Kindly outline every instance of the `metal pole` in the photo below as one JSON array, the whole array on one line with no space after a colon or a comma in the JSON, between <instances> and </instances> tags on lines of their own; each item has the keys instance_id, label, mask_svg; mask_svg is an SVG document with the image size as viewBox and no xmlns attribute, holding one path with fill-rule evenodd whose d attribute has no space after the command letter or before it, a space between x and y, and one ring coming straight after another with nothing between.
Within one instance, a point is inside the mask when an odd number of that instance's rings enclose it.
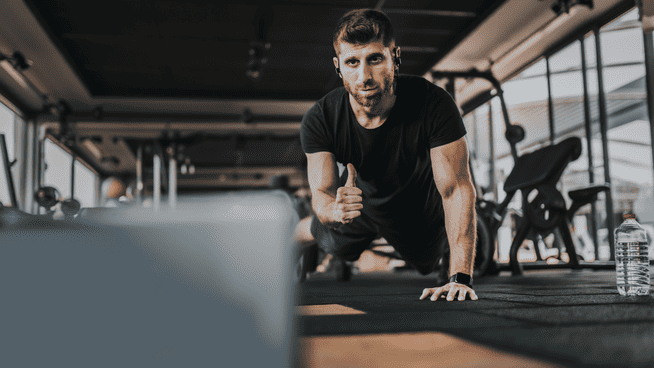
<instances>
[{"instance_id":1,"label":"metal pole","mask_svg":"<svg viewBox=\"0 0 654 368\"><path fill-rule=\"evenodd\" d=\"M586 136L587 148L588 164L589 182L592 186L594 182L594 169L593 160L592 137L591 121L590 102L588 90L587 69L587 63L585 53L585 48L584 39L580 39L581 55L583 92L584 114L585 132ZM595 260L599 259L599 251L597 233L597 214L594 200L591 204L591 220L589 224L591 235L593 241L595 254Z\"/></svg>"},{"instance_id":2,"label":"metal pole","mask_svg":"<svg viewBox=\"0 0 654 368\"><path fill-rule=\"evenodd\" d=\"M75 161L76 155L74 154L72 155L71 174L71 183L70 198L74 198L75 180Z\"/></svg>"},{"instance_id":3,"label":"metal pole","mask_svg":"<svg viewBox=\"0 0 654 368\"><path fill-rule=\"evenodd\" d=\"M480 146L479 141L477 124L478 122L477 115L474 111L472 114L472 121L473 119L472 128L472 132L474 148L474 159L477 159L478 156L480 156L479 149Z\"/></svg>"},{"instance_id":4,"label":"metal pole","mask_svg":"<svg viewBox=\"0 0 654 368\"><path fill-rule=\"evenodd\" d=\"M176 208L177 198L177 164L175 154L175 147L173 143L167 148L167 152L169 157L169 171L168 175L169 179L168 192L169 204L172 209Z\"/></svg>"},{"instance_id":5,"label":"metal pole","mask_svg":"<svg viewBox=\"0 0 654 368\"><path fill-rule=\"evenodd\" d=\"M547 82L548 100L548 112L549 120L550 140L550 144L553 144L555 139L554 118L553 103L551 89L551 74L549 60L548 56L546 59L546 78Z\"/></svg>"},{"instance_id":6,"label":"metal pole","mask_svg":"<svg viewBox=\"0 0 654 368\"><path fill-rule=\"evenodd\" d=\"M38 125L37 127L36 151L37 153L36 164L34 168L36 172L35 173L35 179L36 187L32 189L34 189L34 193L39 190L42 186L44 173L45 164L44 159L44 145L45 143L43 138L38 133ZM33 206L32 213L39 214L41 213L41 208L36 201L33 201Z\"/></svg>"},{"instance_id":7,"label":"metal pole","mask_svg":"<svg viewBox=\"0 0 654 368\"><path fill-rule=\"evenodd\" d=\"M2 145L2 153L1 151L2 156L3 164L5 168L5 177L8 188L11 203L11 207L18 208L18 204L12 178L10 165L6 143L5 135L0 133L0 142Z\"/></svg>"},{"instance_id":8,"label":"metal pole","mask_svg":"<svg viewBox=\"0 0 654 368\"><path fill-rule=\"evenodd\" d=\"M137 205L142 205L142 193L144 185L143 182L143 146L140 142L137 148L136 167L136 190L135 197Z\"/></svg>"},{"instance_id":9,"label":"metal pole","mask_svg":"<svg viewBox=\"0 0 654 368\"><path fill-rule=\"evenodd\" d=\"M653 45L654 39L652 32L643 31L645 58L647 102L648 110L648 116L650 124L650 147L652 154L652 158L654 163L654 149L651 149L651 145L654 141L654 43Z\"/></svg>"},{"instance_id":10,"label":"metal pole","mask_svg":"<svg viewBox=\"0 0 654 368\"><path fill-rule=\"evenodd\" d=\"M495 175L495 152L494 145L493 122L493 113L491 101L488 102L488 116L489 138L489 144L490 164L489 168L490 174L490 184L493 191L493 195L494 201L498 201L498 189L496 184Z\"/></svg>"},{"instance_id":11,"label":"metal pole","mask_svg":"<svg viewBox=\"0 0 654 368\"><path fill-rule=\"evenodd\" d=\"M456 100L455 89L455 77L450 77L447 82L445 88L446 86L446 91L450 94L453 100Z\"/></svg>"},{"instance_id":12,"label":"metal pole","mask_svg":"<svg viewBox=\"0 0 654 368\"><path fill-rule=\"evenodd\" d=\"M160 204L161 190L161 153L158 145L155 145L154 153L153 158L153 180L154 184L153 193L153 207L154 211L159 211Z\"/></svg>"},{"instance_id":13,"label":"metal pole","mask_svg":"<svg viewBox=\"0 0 654 368\"><path fill-rule=\"evenodd\" d=\"M509 117L508 110L503 94L503 90L498 86L496 87L497 95L500 99L500 100L505 126L507 130L511 125ZM518 158L516 144L510 143L511 152L514 160L514 165ZM491 106L490 104L489 102L489 106Z\"/></svg>"},{"instance_id":14,"label":"metal pole","mask_svg":"<svg viewBox=\"0 0 654 368\"><path fill-rule=\"evenodd\" d=\"M599 116L603 150L604 170L605 182L609 184L611 180L609 166L608 137L607 138L608 124L607 110L603 82L603 74L601 56L601 45L599 28L595 28L594 32L595 34L596 54L597 64L598 84ZM614 236L613 231L615 228L612 195L612 190L609 190L606 194L607 225L610 253L610 260L615 260Z\"/></svg>"}]
</instances>

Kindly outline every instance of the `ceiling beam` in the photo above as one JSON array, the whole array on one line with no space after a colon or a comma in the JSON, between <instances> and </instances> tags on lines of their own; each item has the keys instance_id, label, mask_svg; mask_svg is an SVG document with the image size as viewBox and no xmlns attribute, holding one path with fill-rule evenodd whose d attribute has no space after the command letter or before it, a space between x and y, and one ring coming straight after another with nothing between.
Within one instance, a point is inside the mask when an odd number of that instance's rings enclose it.
<instances>
[{"instance_id":1,"label":"ceiling beam","mask_svg":"<svg viewBox=\"0 0 654 368\"><path fill-rule=\"evenodd\" d=\"M401 46L401 51L404 52L428 53L435 53L439 51L439 49L435 47L412 46L411 46Z\"/></svg>"},{"instance_id":2,"label":"ceiling beam","mask_svg":"<svg viewBox=\"0 0 654 368\"><path fill-rule=\"evenodd\" d=\"M388 14L418 15L445 17L476 18L477 14L473 12L457 11L433 10L404 9L384 9L384 12Z\"/></svg>"}]
</instances>

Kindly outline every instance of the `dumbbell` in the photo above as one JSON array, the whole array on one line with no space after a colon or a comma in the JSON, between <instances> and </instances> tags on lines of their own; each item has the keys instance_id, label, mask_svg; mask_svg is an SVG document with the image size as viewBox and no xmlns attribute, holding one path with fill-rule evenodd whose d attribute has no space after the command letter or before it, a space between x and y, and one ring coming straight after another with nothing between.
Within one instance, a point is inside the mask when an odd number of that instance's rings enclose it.
<instances>
[{"instance_id":1,"label":"dumbbell","mask_svg":"<svg viewBox=\"0 0 654 368\"><path fill-rule=\"evenodd\" d=\"M59 194L56 188L52 187L46 187L48 186L39 188L35 194L35 199L39 205L49 210L51 208L56 205L59 201Z\"/></svg>"},{"instance_id":2,"label":"dumbbell","mask_svg":"<svg viewBox=\"0 0 654 368\"><path fill-rule=\"evenodd\" d=\"M61 202L61 210L64 214L66 218L71 218L75 216L79 211L81 207L81 206L80 202L73 198L69 198Z\"/></svg>"}]
</instances>

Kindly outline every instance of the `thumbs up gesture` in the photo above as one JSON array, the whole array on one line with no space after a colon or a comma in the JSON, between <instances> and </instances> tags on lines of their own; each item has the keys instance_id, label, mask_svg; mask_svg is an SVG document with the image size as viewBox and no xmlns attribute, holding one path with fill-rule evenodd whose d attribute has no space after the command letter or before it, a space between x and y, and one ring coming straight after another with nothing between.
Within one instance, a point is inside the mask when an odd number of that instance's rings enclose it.
<instances>
[{"instance_id":1,"label":"thumbs up gesture","mask_svg":"<svg viewBox=\"0 0 654 368\"><path fill-rule=\"evenodd\" d=\"M362 191L356 187L355 180L357 176L357 172L352 164L347 164L348 176L345 186L338 188L335 203L333 214L336 221L345 224L351 223L353 219L361 215L360 211L363 207L362 202Z\"/></svg>"}]
</instances>

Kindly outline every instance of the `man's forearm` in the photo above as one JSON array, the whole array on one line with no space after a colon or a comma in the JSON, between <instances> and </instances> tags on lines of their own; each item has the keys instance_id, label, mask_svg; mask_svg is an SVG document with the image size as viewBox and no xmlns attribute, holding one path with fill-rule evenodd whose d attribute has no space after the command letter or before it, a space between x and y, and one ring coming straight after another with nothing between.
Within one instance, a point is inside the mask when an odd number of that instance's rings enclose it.
<instances>
[{"instance_id":1,"label":"man's forearm","mask_svg":"<svg viewBox=\"0 0 654 368\"><path fill-rule=\"evenodd\" d=\"M335 202L335 196L325 192L321 191L316 191L312 200L313 205L313 209L320 222L326 226L332 228L336 228L341 227L342 223L335 220L334 215L333 217Z\"/></svg>"},{"instance_id":2,"label":"man's forearm","mask_svg":"<svg viewBox=\"0 0 654 368\"><path fill-rule=\"evenodd\" d=\"M459 185L452 191L451 195L443 199L445 223L448 239L450 246L450 275L460 272L472 275L474 267L476 234L476 219L475 206L476 194L474 188L470 185Z\"/></svg>"}]
</instances>

